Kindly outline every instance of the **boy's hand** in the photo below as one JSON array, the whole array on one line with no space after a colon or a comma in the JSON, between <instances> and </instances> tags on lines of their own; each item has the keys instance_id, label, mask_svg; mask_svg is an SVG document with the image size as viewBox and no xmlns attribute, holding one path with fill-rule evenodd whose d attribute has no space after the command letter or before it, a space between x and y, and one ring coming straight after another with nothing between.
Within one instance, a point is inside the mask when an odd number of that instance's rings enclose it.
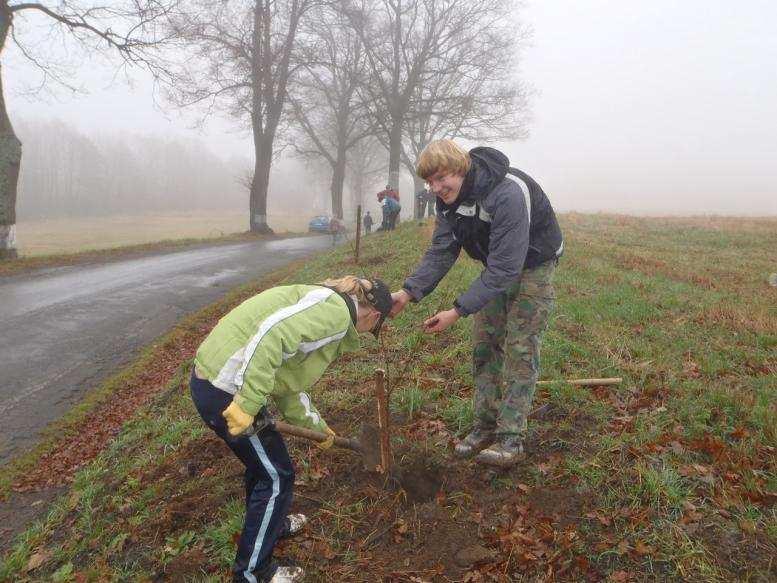
<instances>
[{"instance_id":1,"label":"boy's hand","mask_svg":"<svg viewBox=\"0 0 777 583\"><path fill-rule=\"evenodd\" d=\"M233 436L237 436L243 433L249 428L250 428L254 420L254 416L247 414L240 408L238 404L233 401L222 413L222 416L226 419L229 434Z\"/></svg>"},{"instance_id":2,"label":"boy's hand","mask_svg":"<svg viewBox=\"0 0 777 583\"><path fill-rule=\"evenodd\" d=\"M323 450L327 450L331 448L334 442L334 437L335 439L336 434L331 428L327 427L326 432L330 438L322 442L317 442L315 445Z\"/></svg>"},{"instance_id":3,"label":"boy's hand","mask_svg":"<svg viewBox=\"0 0 777 583\"><path fill-rule=\"evenodd\" d=\"M424 321L423 326L425 333L438 333L446 329L452 325L461 317L455 309L451 309L439 312L434 316Z\"/></svg>"},{"instance_id":4,"label":"boy's hand","mask_svg":"<svg viewBox=\"0 0 777 583\"><path fill-rule=\"evenodd\" d=\"M401 290L391 294L392 302L392 308L389 314L389 317L392 318L399 314L405 307L411 298L410 294L406 290Z\"/></svg>"}]
</instances>

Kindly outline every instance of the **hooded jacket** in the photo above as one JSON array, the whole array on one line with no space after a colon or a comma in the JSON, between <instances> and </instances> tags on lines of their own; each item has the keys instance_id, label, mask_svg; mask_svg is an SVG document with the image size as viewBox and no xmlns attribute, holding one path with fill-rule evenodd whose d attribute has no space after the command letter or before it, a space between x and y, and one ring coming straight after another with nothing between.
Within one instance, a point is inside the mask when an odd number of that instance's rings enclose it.
<instances>
[{"instance_id":1,"label":"hooded jacket","mask_svg":"<svg viewBox=\"0 0 777 583\"><path fill-rule=\"evenodd\" d=\"M196 370L216 387L234 395L235 402L248 414L256 415L271 398L280 413L290 423L323 432L328 428L305 391L317 381L331 362L343 353L358 349L360 344L355 326L356 314L355 307L350 299L326 287L310 285L293 285L271 288L245 301L222 318L199 347L195 357Z\"/></svg>"},{"instance_id":2,"label":"hooded jacket","mask_svg":"<svg viewBox=\"0 0 777 583\"><path fill-rule=\"evenodd\" d=\"M464 316L477 312L520 279L523 269L535 267L545 262L560 257L563 252L563 238L551 204L539 184L521 170L510 168L508 158L496 149L480 146L470 151L471 166L464 179L459 195L454 203L447 205L438 199L436 205L437 219L431 245L415 272L405 282L403 288L417 301L432 292L454 264L462 248L474 259L482 262L485 266L480 275L455 302L456 309Z\"/></svg>"}]
</instances>

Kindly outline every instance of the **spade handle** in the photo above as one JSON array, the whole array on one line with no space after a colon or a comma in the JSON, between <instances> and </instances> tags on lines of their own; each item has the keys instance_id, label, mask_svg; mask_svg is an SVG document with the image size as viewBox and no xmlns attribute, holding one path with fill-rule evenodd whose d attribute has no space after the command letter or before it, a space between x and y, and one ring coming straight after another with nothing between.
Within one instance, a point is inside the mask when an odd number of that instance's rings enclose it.
<instances>
[{"instance_id":1,"label":"spade handle","mask_svg":"<svg viewBox=\"0 0 777 583\"><path fill-rule=\"evenodd\" d=\"M329 435L324 433L293 425L279 421L274 421L273 424L276 430L284 434L291 435L317 442L323 442L329 439ZM334 436L334 445L339 447L352 450L357 452L361 452L362 448L360 444L357 440L338 436Z\"/></svg>"}]
</instances>

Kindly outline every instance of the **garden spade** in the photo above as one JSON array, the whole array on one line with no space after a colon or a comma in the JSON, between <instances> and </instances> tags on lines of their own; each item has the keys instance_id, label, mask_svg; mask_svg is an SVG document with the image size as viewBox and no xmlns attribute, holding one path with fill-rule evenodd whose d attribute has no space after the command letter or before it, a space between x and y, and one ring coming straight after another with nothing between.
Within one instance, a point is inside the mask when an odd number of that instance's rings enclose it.
<instances>
[{"instance_id":1,"label":"garden spade","mask_svg":"<svg viewBox=\"0 0 777 583\"><path fill-rule=\"evenodd\" d=\"M335 436L333 445L356 452L362 455L364 463L366 469L373 471L381 464L380 443L380 429L375 425L363 423L359 439ZM324 433L278 421L273 421L272 426L280 433L297 437L321 443L328 440L330 436Z\"/></svg>"},{"instance_id":2,"label":"garden spade","mask_svg":"<svg viewBox=\"0 0 777 583\"><path fill-rule=\"evenodd\" d=\"M385 385L385 371L381 369L376 369L374 377L374 391L377 407L378 424L362 423L359 439L335 436L333 444L341 448L348 449L361 454L365 470L387 474L391 471L392 457L390 449L390 436L388 402L388 396ZM275 429L281 433L302 438L321 443L328 440L330 436L324 433L273 420L269 422Z\"/></svg>"},{"instance_id":3,"label":"garden spade","mask_svg":"<svg viewBox=\"0 0 777 583\"><path fill-rule=\"evenodd\" d=\"M324 442L330 439L330 435L325 433L274 420L271 426L278 432L320 443ZM334 445L360 453L365 449L357 439L338 436L334 436Z\"/></svg>"}]
</instances>

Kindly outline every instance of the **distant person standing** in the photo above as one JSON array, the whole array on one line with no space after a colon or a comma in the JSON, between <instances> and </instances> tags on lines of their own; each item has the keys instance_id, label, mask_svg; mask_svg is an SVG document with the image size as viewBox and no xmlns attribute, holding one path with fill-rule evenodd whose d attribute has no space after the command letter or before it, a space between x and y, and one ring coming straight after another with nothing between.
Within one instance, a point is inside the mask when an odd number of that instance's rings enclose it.
<instances>
[{"instance_id":1,"label":"distant person standing","mask_svg":"<svg viewBox=\"0 0 777 583\"><path fill-rule=\"evenodd\" d=\"M373 223L373 219L370 213L370 211L367 211L365 216L363 218L363 227L364 225L365 234L370 234Z\"/></svg>"},{"instance_id":2,"label":"distant person standing","mask_svg":"<svg viewBox=\"0 0 777 583\"><path fill-rule=\"evenodd\" d=\"M416 194L418 201L418 213L416 218L423 219L426 212L428 217L434 216L435 210L435 196L430 191L427 184L425 187Z\"/></svg>"},{"instance_id":3,"label":"distant person standing","mask_svg":"<svg viewBox=\"0 0 777 583\"><path fill-rule=\"evenodd\" d=\"M398 221L399 215L401 210L401 206L399 202L393 198L389 197L386 197L387 205L389 209L389 229L394 230Z\"/></svg>"},{"instance_id":4,"label":"distant person standing","mask_svg":"<svg viewBox=\"0 0 777 583\"><path fill-rule=\"evenodd\" d=\"M345 237L345 228L342 222L336 217L332 217L329 224L329 230L332 237L332 243L334 247L337 244L341 235Z\"/></svg>"},{"instance_id":5,"label":"distant person standing","mask_svg":"<svg viewBox=\"0 0 777 583\"><path fill-rule=\"evenodd\" d=\"M377 200L381 203L383 218L380 230L392 230L394 229L401 210L401 205L399 201L399 193L388 184L385 189L377 194Z\"/></svg>"},{"instance_id":6,"label":"distant person standing","mask_svg":"<svg viewBox=\"0 0 777 583\"><path fill-rule=\"evenodd\" d=\"M434 217L436 213L435 206L436 208L436 197L427 184L425 187L425 191L427 199L427 217Z\"/></svg>"}]
</instances>

